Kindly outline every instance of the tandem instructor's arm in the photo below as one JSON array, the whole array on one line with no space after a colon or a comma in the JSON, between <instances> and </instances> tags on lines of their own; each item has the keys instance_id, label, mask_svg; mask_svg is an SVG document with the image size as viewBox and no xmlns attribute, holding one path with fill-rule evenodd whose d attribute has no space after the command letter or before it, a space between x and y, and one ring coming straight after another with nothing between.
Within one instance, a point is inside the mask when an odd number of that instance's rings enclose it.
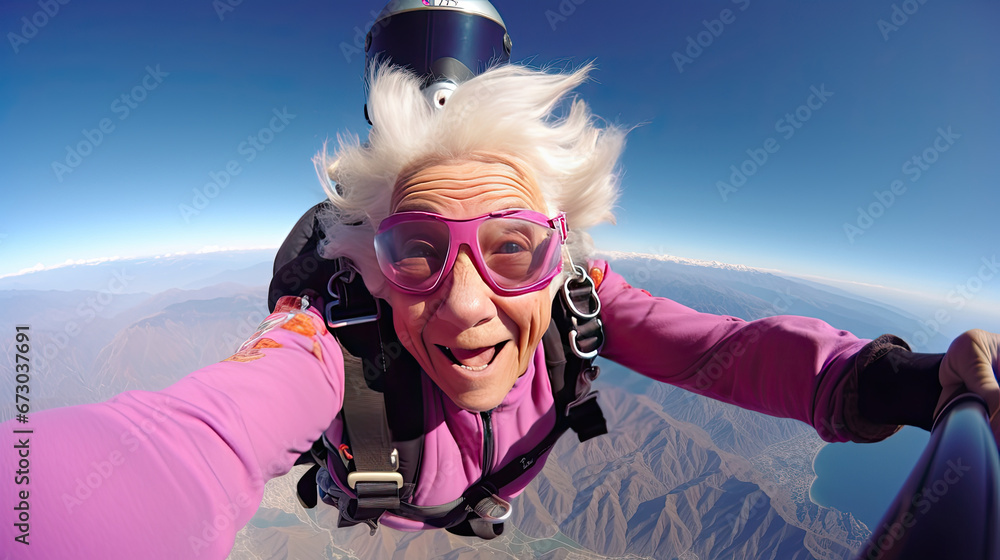
<instances>
[{"instance_id":1,"label":"tandem instructor's arm","mask_svg":"<svg viewBox=\"0 0 1000 560\"><path fill-rule=\"evenodd\" d=\"M314 310L302 310L299 298L285 297L247 342L231 358L198 370L160 392L129 391L103 403L45 410L30 414L27 423L10 421L0 424L0 489L4 506L0 526L0 558L33 559L71 558L224 559L231 552L236 534L258 509L266 480L287 473L300 453L308 451L342 407L343 361L341 350Z\"/></svg>"}]
</instances>

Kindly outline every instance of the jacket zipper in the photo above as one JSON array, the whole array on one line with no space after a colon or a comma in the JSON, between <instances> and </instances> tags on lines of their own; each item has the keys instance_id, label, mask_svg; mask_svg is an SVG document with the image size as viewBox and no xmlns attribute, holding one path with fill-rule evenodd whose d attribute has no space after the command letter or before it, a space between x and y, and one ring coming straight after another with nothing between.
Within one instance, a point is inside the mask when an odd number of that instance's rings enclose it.
<instances>
[{"instance_id":1,"label":"jacket zipper","mask_svg":"<svg viewBox=\"0 0 1000 560\"><path fill-rule=\"evenodd\" d=\"M493 447L492 411L485 411L480 412L483 422L484 429L482 478L485 478L489 473L492 465L494 452Z\"/></svg>"}]
</instances>

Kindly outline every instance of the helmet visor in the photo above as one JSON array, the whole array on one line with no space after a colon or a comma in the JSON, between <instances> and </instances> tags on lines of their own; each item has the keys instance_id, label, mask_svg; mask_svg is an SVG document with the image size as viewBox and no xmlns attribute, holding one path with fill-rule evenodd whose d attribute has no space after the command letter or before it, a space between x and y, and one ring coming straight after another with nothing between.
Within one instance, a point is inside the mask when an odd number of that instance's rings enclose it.
<instances>
[{"instance_id":1,"label":"helmet visor","mask_svg":"<svg viewBox=\"0 0 1000 560\"><path fill-rule=\"evenodd\" d=\"M473 14L449 9L430 9L405 12L394 15L375 24L369 34L370 42L366 46L366 64L383 60L411 69L430 83L440 79L449 79L458 83L468 79L494 64L509 62L509 42L505 41L506 31L500 24L488 18Z\"/></svg>"}]
</instances>

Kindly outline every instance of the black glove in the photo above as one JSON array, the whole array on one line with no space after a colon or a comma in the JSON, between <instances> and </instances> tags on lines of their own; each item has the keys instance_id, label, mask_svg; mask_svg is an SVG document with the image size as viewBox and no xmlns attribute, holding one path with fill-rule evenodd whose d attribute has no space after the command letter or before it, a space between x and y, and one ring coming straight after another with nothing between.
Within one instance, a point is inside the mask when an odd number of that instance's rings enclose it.
<instances>
[{"instance_id":1,"label":"black glove","mask_svg":"<svg viewBox=\"0 0 1000 560\"><path fill-rule=\"evenodd\" d=\"M942 391L939 375L939 370L944 354L924 354L911 352L904 341L892 335L883 335L870 343L859 353L858 406L862 415L872 422L883 424L901 424L917 426L929 431L933 425L937 403Z\"/></svg>"},{"instance_id":2,"label":"black glove","mask_svg":"<svg viewBox=\"0 0 1000 560\"><path fill-rule=\"evenodd\" d=\"M329 280L338 270L338 261L326 259L317 253L317 246L324 236L316 215L328 207L329 202L321 202L310 209L300 218L288 235L276 254L272 280L270 284L268 298L268 308L272 313L279 298L286 295L299 296L308 296L311 305L323 312L330 299L328 288Z\"/></svg>"}]
</instances>

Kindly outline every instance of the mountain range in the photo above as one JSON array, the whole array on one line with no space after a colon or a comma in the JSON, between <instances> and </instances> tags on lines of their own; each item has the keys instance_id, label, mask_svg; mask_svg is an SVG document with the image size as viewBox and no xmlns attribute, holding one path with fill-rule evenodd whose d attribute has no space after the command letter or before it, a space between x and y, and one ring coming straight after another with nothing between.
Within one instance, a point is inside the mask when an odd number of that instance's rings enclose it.
<instances>
[{"instance_id":1,"label":"mountain range","mask_svg":"<svg viewBox=\"0 0 1000 560\"><path fill-rule=\"evenodd\" d=\"M268 483L260 511L240 533L230 558L676 558L849 558L869 534L868 528L851 514L816 505L809 499L813 459L823 443L807 425L750 412L664 385L602 359L602 375L596 382L611 434L581 444L568 435L557 443L541 475L514 502L514 516L503 537L490 541L458 537L442 531L406 534L383 528L372 538L366 526L335 530L337 511L324 505L306 512L294 500L294 484L301 469ZM229 356L266 315L264 282L270 277L270 264L242 254L213 263L202 254L191 258L91 265L79 280L72 279L72 267L39 273L35 281L2 279L7 287L37 284L39 288L0 290L0 328L12 332L14 324L31 324L45 382L37 384L38 403L46 407L100 401L128 389L159 390L194 369ZM918 319L888 305L746 267L631 254L607 254L612 266L634 285L702 311L737 316L750 320L774 314L812 315L865 338L909 328ZM115 268L124 266L133 278L131 290L113 294L101 288ZM54 291L54 285L91 286L91 290ZM9 404L2 406L0 419L14 416Z\"/></svg>"}]
</instances>

